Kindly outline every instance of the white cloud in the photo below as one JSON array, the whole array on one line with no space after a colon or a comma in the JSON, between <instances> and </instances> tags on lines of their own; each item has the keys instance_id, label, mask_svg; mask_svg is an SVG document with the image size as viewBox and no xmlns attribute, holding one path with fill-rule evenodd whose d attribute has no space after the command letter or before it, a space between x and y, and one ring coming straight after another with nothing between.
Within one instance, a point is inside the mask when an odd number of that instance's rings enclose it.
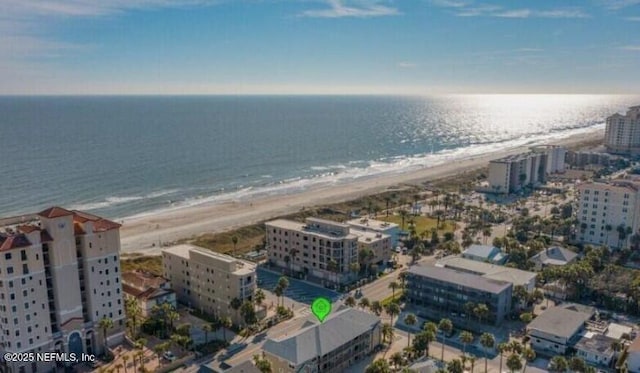
<instances>
[{"instance_id":1,"label":"white cloud","mask_svg":"<svg viewBox=\"0 0 640 373\"><path fill-rule=\"evenodd\" d=\"M327 18L339 18L346 17L365 18L397 15L401 14L397 8L388 6L382 4L382 1L370 0L351 1L339 0L327 0L326 2L329 7L324 9L317 9L307 10L301 13L301 15L306 17Z\"/></svg>"},{"instance_id":2,"label":"white cloud","mask_svg":"<svg viewBox=\"0 0 640 373\"><path fill-rule=\"evenodd\" d=\"M562 8L543 10L525 8L513 9L503 7L498 5L488 4L475 4L471 1L447 0L431 0L430 3L436 6L455 9L455 15L462 17L489 17L512 18L588 18L589 16L580 8Z\"/></svg>"},{"instance_id":3,"label":"white cloud","mask_svg":"<svg viewBox=\"0 0 640 373\"><path fill-rule=\"evenodd\" d=\"M625 8L631 6L640 4L640 0L599 0L598 3L607 8L613 10L617 10Z\"/></svg>"},{"instance_id":4,"label":"white cloud","mask_svg":"<svg viewBox=\"0 0 640 373\"><path fill-rule=\"evenodd\" d=\"M640 51L640 45L629 45L621 47L620 48L620 49L628 51Z\"/></svg>"},{"instance_id":5,"label":"white cloud","mask_svg":"<svg viewBox=\"0 0 640 373\"><path fill-rule=\"evenodd\" d=\"M640 16L635 17L635 16L633 17L628 17L624 18L625 20L635 22L640 22Z\"/></svg>"},{"instance_id":6,"label":"white cloud","mask_svg":"<svg viewBox=\"0 0 640 373\"><path fill-rule=\"evenodd\" d=\"M404 69L411 69L417 67L417 64L412 62L406 61L402 61L397 63L397 67Z\"/></svg>"}]
</instances>

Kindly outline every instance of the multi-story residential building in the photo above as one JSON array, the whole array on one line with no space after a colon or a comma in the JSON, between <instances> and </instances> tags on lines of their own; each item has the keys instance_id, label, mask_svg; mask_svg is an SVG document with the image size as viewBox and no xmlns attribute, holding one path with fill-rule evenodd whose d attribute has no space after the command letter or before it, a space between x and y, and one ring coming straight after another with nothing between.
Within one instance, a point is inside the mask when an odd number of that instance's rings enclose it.
<instances>
[{"instance_id":1,"label":"multi-story residential building","mask_svg":"<svg viewBox=\"0 0 640 373\"><path fill-rule=\"evenodd\" d=\"M586 329L586 322L592 318L594 314L594 310L588 307L569 304L553 307L548 309L527 325L526 329L530 339L530 343L532 347L538 354L548 356L563 355L581 339L583 333Z\"/></svg>"},{"instance_id":2,"label":"multi-story residential building","mask_svg":"<svg viewBox=\"0 0 640 373\"><path fill-rule=\"evenodd\" d=\"M320 279L325 282L334 283L345 283L352 274L350 270L351 263L358 263L358 236L352 233L349 225L318 218L307 218L305 223L281 219L276 220L265 223L266 231L266 245L269 260L272 264Z\"/></svg>"},{"instance_id":3,"label":"multi-story residential building","mask_svg":"<svg viewBox=\"0 0 640 373\"><path fill-rule=\"evenodd\" d=\"M370 250L373 254L373 258L368 261L370 263L374 263L380 265L386 264L391 258L393 250L390 236L385 234L368 231L351 230L351 233L358 237L358 241L357 239L358 250Z\"/></svg>"},{"instance_id":4,"label":"multi-story residential building","mask_svg":"<svg viewBox=\"0 0 640 373\"><path fill-rule=\"evenodd\" d=\"M613 249L619 249L627 246L629 237L640 228L640 184L632 181L618 180L603 183L599 181L583 183L577 186L576 207L576 214L578 221L578 226L576 230L576 240L581 243L600 246L604 245Z\"/></svg>"},{"instance_id":5,"label":"multi-story residential building","mask_svg":"<svg viewBox=\"0 0 640 373\"><path fill-rule=\"evenodd\" d=\"M615 159L620 159L616 156L613 156L607 153L594 152L582 151L568 151L566 155L566 162L569 166L573 167L582 168L589 165L602 166L606 167L614 163Z\"/></svg>"},{"instance_id":6,"label":"multi-story residential building","mask_svg":"<svg viewBox=\"0 0 640 373\"><path fill-rule=\"evenodd\" d=\"M515 286L522 286L529 292L533 292L535 288L537 274L534 272L526 271L515 268L489 263L473 260L458 256L451 255L441 259L435 265L439 267L447 268L476 275L493 280L508 282Z\"/></svg>"},{"instance_id":7,"label":"multi-story residential building","mask_svg":"<svg viewBox=\"0 0 640 373\"><path fill-rule=\"evenodd\" d=\"M52 207L37 214L33 222L8 228L0 236L0 353L61 352L80 354L99 354L104 352L103 337L98 325L102 318L112 319L114 327L107 331L107 344L111 345L122 342L124 335L124 315L120 276L119 251L120 247L119 224L84 212L67 210L59 207ZM9 372L47 372L55 367L55 363L4 362Z\"/></svg>"},{"instance_id":8,"label":"multi-story residential building","mask_svg":"<svg viewBox=\"0 0 640 373\"><path fill-rule=\"evenodd\" d=\"M488 183L489 181L489 192L500 194L506 194L516 192L527 186L535 186L540 184L546 182L546 175L548 156L547 152L530 152L528 153L514 155L495 160L490 161Z\"/></svg>"},{"instance_id":9,"label":"multi-story residential building","mask_svg":"<svg viewBox=\"0 0 640 373\"><path fill-rule=\"evenodd\" d=\"M407 272L405 283L406 288L405 295L408 302L417 306L426 306L445 314L463 312L465 305L470 302L477 304L485 304L490 311L486 321L496 324L500 323L511 310L512 293L513 285L509 282L486 278L478 275L446 268L431 266L412 266ZM431 310L425 310L424 314L429 316Z\"/></svg>"},{"instance_id":10,"label":"multi-story residential building","mask_svg":"<svg viewBox=\"0 0 640 373\"><path fill-rule=\"evenodd\" d=\"M256 268L255 264L188 244L182 244L162 250L164 277L168 279L176 293L177 300L191 308L220 317L228 316L237 324L243 323L241 317L231 306L231 302L235 298L244 301L250 301L257 287Z\"/></svg>"},{"instance_id":11,"label":"multi-story residential building","mask_svg":"<svg viewBox=\"0 0 640 373\"><path fill-rule=\"evenodd\" d=\"M616 154L636 155L640 154L640 106L635 106L629 108L625 116L617 113L607 118L606 122L605 139L605 146L608 152Z\"/></svg>"},{"instance_id":12,"label":"multi-story residential building","mask_svg":"<svg viewBox=\"0 0 640 373\"><path fill-rule=\"evenodd\" d=\"M546 174L564 173L565 169L565 162L567 151L567 149L561 146L555 145L539 145L531 148L532 152L537 153L542 153L547 155L546 162Z\"/></svg>"},{"instance_id":13,"label":"multi-story residential building","mask_svg":"<svg viewBox=\"0 0 640 373\"><path fill-rule=\"evenodd\" d=\"M263 346L264 357L270 361L274 372L290 373L298 372L335 373L344 372L348 367L360 361L372 352L381 342L382 321L373 314L350 308L343 308L334 312L321 323L309 323L299 330L283 337L267 339Z\"/></svg>"},{"instance_id":14,"label":"multi-story residential building","mask_svg":"<svg viewBox=\"0 0 640 373\"><path fill-rule=\"evenodd\" d=\"M384 221L366 218L360 218L356 219L353 219L346 222L352 229L352 233L356 230L369 232L370 231L385 234L391 236L391 243L394 248L398 243L400 232L400 227L398 224Z\"/></svg>"},{"instance_id":15,"label":"multi-story residential building","mask_svg":"<svg viewBox=\"0 0 640 373\"><path fill-rule=\"evenodd\" d=\"M131 271L122 274L122 283L125 299L134 299L137 303L143 317L149 317L154 306L168 303L175 308L177 306L175 293L171 287L170 283L166 278L152 274L148 272L138 271Z\"/></svg>"}]
</instances>

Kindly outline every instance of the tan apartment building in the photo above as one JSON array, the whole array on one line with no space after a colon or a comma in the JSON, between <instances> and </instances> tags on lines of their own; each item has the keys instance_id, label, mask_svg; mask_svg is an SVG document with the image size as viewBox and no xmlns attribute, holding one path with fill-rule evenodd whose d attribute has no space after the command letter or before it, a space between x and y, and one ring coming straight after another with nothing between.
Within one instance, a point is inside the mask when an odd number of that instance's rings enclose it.
<instances>
[{"instance_id":1,"label":"tan apartment building","mask_svg":"<svg viewBox=\"0 0 640 373\"><path fill-rule=\"evenodd\" d=\"M146 317L150 316L154 307L167 303L176 308L176 297L170 283L166 278L142 271L130 271L122 274L122 283L125 299L133 299L137 302L138 306L141 311L142 316Z\"/></svg>"},{"instance_id":2,"label":"tan apartment building","mask_svg":"<svg viewBox=\"0 0 640 373\"><path fill-rule=\"evenodd\" d=\"M350 264L358 262L358 248L359 236L350 231L350 225L318 218L307 218L304 223L283 219L279 219L265 223L266 231L266 247L268 254L268 259L272 264L321 279L326 282L343 283L347 281L352 274L350 270ZM334 264L336 269L331 270Z\"/></svg>"},{"instance_id":3,"label":"tan apartment building","mask_svg":"<svg viewBox=\"0 0 640 373\"><path fill-rule=\"evenodd\" d=\"M369 249L373 254L373 258L370 259L369 263L384 264L391 260L393 249L390 235L369 231L370 232L351 229L351 233L357 236L357 240L358 250Z\"/></svg>"},{"instance_id":4,"label":"tan apartment building","mask_svg":"<svg viewBox=\"0 0 640 373\"><path fill-rule=\"evenodd\" d=\"M119 253L120 245L119 224L84 212L67 210L59 207L52 207L37 214L32 222L6 228L0 235L0 353L55 352L98 354L104 353L102 332L98 326L100 320L106 317L113 321L114 327L109 330L107 342L110 346L121 342L124 337L125 319L121 289ZM5 362L8 372L46 372L55 367L55 363L27 363Z\"/></svg>"},{"instance_id":5,"label":"tan apartment building","mask_svg":"<svg viewBox=\"0 0 640 373\"><path fill-rule=\"evenodd\" d=\"M610 248L619 249L627 246L629 237L640 229L640 184L632 181L617 180L609 182L591 182L583 183L577 186L576 207L578 223L576 238L579 242L598 246L605 245ZM624 230L625 234L621 236L619 230Z\"/></svg>"},{"instance_id":6,"label":"tan apartment building","mask_svg":"<svg viewBox=\"0 0 640 373\"><path fill-rule=\"evenodd\" d=\"M605 139L605 146L608 152L615 154L637 155L640 154L640 106L635 106L629 108L625 116L617 113L607 118L606 122Z\"/></svg>"},{"instance_id":7,"label":"tan apartment building","mask_svg":"<svg viewBox=\"0 0 640 373\"><path fill-rule=\"evenodd\" d=\"M283 373L304 372L327 373L342 373L349 367L357 363L373 352L376 347L380 345L381 339L382 322L376 315L355 309L345 307L334 312L322 323L313 322L309 321L299 330L282 337L267 339L262 347L265 358L270 362L274 372Z\"/></svg>"},{"instance_id":8,"label":"tan apartment building","mask_svg":"<svg viewBox=\"0 0 640 373\"><path fill-rule=\"evenodd\" d=\"M395 223L380 220L365 218L359 218L353 219L346 222L351 228L352 232L356 230L368 232L373 232L385 234L391 236L391 244L394 248L398 244L400 232L400 226Z\"/></svg>"},{"instance_id":9,"label":"tan apartment building","mask_svg":"<svg viewBox=\"0 0 640 373\"><path fill-rule=\"evenodd\" d=\"M240 260L228 255L218 253L192 245L182 244L162 250L164 277L170 281L176 293L177 300L191 308L220 317L229 316L235 324L242 323L241 317L230 305L234 298L251 301L257 286L256 265L246 261Z\"/></svg>"}]
</instances>

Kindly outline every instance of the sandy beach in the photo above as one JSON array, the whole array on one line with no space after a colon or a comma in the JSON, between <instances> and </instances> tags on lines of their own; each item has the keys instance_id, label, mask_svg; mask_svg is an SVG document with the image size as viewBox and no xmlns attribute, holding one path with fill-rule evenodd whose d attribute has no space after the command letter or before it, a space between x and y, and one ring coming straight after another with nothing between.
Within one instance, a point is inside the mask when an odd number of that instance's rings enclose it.
<instances>
[{"instance_id":1,"label":"sandy beach","mask_svg":"<svg viewBox=\"0 0 640 373\"><path fill-rule=\"evenodd\" d=\"M405 173L373 177L333 186L316 187L292 194L266 197L256 197L246 201L198 205L125 220L121 232L122 251L128 253L138 252L148 255L158 254L161 244L195 236L209 232L220 232L251 224L286 214L298 211L304 207L309 207L321 204L341 202L384 191L390 187L405 183L416 183L445 177L487 166L489 160L525 151L532 145L527 145L488 153L484 155L456 161L451 163L409 171ZM599 129L588 133L548 142L552 144L572 145L603 138L603 130Z\"/></svg>"}]
</instances>

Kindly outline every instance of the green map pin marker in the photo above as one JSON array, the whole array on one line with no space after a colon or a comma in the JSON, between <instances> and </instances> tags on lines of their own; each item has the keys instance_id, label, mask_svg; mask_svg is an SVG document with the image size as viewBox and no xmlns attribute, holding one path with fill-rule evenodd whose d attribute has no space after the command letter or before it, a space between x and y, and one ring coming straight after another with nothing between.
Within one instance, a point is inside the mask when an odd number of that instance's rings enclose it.
<instances>
[{"instance_id":1,"label":"green map pin marker","mask_svg":"<svg viewBox=\"0 0 640 373\"><path fill-rule=\"evenodd\" d=\"M323 322L326 317L330 314L331 310L331 302L327 299L323 297L317 297L313 302L311 306L312 313L318 318L320 322Z\"/></svg>"}]
</instances>

